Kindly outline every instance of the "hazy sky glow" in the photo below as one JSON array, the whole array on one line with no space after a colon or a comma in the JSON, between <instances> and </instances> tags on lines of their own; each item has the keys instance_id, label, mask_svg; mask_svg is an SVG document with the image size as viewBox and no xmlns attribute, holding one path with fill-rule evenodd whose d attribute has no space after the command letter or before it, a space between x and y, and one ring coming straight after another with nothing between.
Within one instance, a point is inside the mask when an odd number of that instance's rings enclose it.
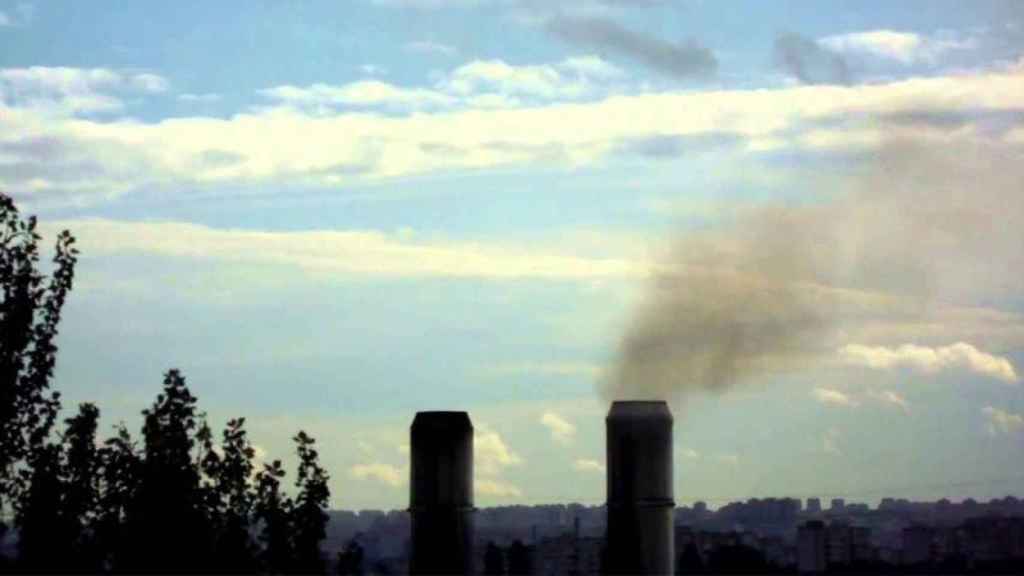
<instances>
[{"instance_id":1,"label":"hazy sky glow","mask_svg":"<svg viewBox=\"0 0 1024 576\"><path fill-rule=\"evenodd\" d=\"M477 503L602 502L604 494L604 420L608 394L668 394L675 405L677 501L837 494L851 499L1024 496L1024 367L1024 10L1018 2L715 3L692 0L354 0L350 2L45 3L0 1L0 186L50 234L67 227L78 237L83 255L62 329L57 384L67 402L97 401L107 424L138 421L169 367L180 367L214 423L248 415L254 441L272 458L290 450L289 435L303 427L323 444L336 508L404 507L407 503L408 426L417 409L466 409L476 425Z\"/></svg>"}]
</instances>

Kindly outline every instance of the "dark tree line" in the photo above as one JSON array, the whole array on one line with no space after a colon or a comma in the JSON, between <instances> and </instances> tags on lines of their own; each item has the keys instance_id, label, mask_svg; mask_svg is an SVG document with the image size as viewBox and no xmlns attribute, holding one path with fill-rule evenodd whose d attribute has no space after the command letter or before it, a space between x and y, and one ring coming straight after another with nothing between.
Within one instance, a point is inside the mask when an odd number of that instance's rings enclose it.
<instances>
[{"instance_id":1,"label":"dark tree line","mask_svg":"<svg viewBox=\"0 0 1024 576\"><path fill-rule=\"evenodd\" d=\"M292 490L288 490L285 471L279 459L258 466L242 417L228 421L218 440L178 370L168 371L153 405L144 411L140 438L134 438L122 423L102 443L98 438L99 408L87 402L59 426L60 396L51 386L57 350L55 340L63 306L72 287L77 254L70 232L59 234L49 277L41 272L36 218L22 219L11 198L0 193L0 486L0 545L14 540L16 553L0 557L0 572L114 572L319 573L326 569L321 548L328 517L329 476L320 465L314 439L301 431L293 437L299 462Z\"/></svg>"}]
</instances>

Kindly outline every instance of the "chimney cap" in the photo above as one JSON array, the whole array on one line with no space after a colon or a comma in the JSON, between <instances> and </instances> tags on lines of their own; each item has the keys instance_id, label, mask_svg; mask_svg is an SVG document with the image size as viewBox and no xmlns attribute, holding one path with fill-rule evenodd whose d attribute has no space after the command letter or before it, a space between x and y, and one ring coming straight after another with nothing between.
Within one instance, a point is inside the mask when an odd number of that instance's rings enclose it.
<instances>
[{"instance_id":1,"label":"chimney cap","mask_svg":"<svg viewBox=\"0 0 1024 576\"><path fill-rule=\"evenodd\" d=\"M413 428L451 429L472 429L472 425L468 413L464 411L421 411L416 413L412 425Z\"/></svg>"},{"instance_id":2,"label":"chimney cap","mask_svg":"<svg viewBox=\"0 0 1024 576\"><path fill-rule=\"evenodd\" d=\"M632 419L637 418L641 419L660 418L672 419L672 415L666 402L662 400L620 400L612 402L608 415L608 419Z\"/></svg>"}]
</instances>

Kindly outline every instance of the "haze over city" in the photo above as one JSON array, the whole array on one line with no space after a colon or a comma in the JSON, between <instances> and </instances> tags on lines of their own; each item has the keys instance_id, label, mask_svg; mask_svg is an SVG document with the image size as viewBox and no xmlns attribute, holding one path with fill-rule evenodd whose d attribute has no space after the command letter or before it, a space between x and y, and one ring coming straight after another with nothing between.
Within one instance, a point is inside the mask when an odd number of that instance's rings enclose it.
<instances>
[{"instance_id":1,"label":"haze over city","mask_svg":"<svg viewBox=\"0 0 1024 576\"><path fill-rule=\"evenodd\" d=\"M295 3L60 3L0 1L0 187L25 214L37 214L48 250L60 229L73 232L81 253L61 324L54 384L69 407L88 400L102 406L101 434L122 420L136 430L167 369L179 367L214 423L245 415L257 460L291 454L291 436L300 427L315 436L330 482L332 509L403 509L409 502L409 424L417 410L466 410L474 422L476 506L605 501L605 416L612 399L665 399L674 411L675 501L687 506L769 496L877 502L884 497L964 500L1024 495L1022 363L1024 359L1024 108L1024 11L1017 2L716 3L695 1L361 0Z\"/></svg>"}]
</instances>

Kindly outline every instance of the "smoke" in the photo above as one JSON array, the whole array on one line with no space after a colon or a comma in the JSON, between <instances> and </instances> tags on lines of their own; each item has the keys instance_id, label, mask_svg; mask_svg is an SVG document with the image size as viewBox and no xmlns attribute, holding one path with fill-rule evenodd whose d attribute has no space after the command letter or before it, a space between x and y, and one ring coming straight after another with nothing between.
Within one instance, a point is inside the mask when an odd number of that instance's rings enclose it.
<instances>
[{"instance_id":1,"label":"smoke","mask_svg":"<svg viewBox=\"0 0 1024 576\"><path fill-rule=\"evenodd\" d=\"M772 205L740 211L718 231L684 234L657 267L646 294L620 343L619 363L600 387L604 399L665 399L679 404L696 392L724 392L737 384L835 361L840 347L853 343L894 345L924 339L941 345L960 340L980 303L1018 300L1024 287L1020 271L1024 265L1024 199L1018 189L1024 175L1022 150L985 140L938 147L927 146L895 129L870 162L853 177L831 181L835 194L823 189L820 200L801 205ZM997 348L1024 343L988 341ZM952 322L950 310L968 310Z\"/></svg>"},{"instance_id":2,"label":"smoke","mask_svg":"<svg viewBox=\"0 0 1024 576\"><path fill-rule=\"evenodd\" d=\"M776 38L774 47L776 66L805 84L849 84L852 79L848 64L842 55L827 48L815 41L796 34L789 33L780 35Z\"/></svg>"},{"instance_id":3,"label":"smoke","mask_svg":"<svg viewBox=\"0 0 1024 576\"><path fill-rule=\"evenodd\" d=\"M675 43L632 31L610 19L591 17L571 17L559 16L547 22L547 31L565 41L602 52L614 52L639 62L670 77L681 78L710 75L716 70L718 62L711 50L693 40Z\"/></svg>"}]
</instances>

